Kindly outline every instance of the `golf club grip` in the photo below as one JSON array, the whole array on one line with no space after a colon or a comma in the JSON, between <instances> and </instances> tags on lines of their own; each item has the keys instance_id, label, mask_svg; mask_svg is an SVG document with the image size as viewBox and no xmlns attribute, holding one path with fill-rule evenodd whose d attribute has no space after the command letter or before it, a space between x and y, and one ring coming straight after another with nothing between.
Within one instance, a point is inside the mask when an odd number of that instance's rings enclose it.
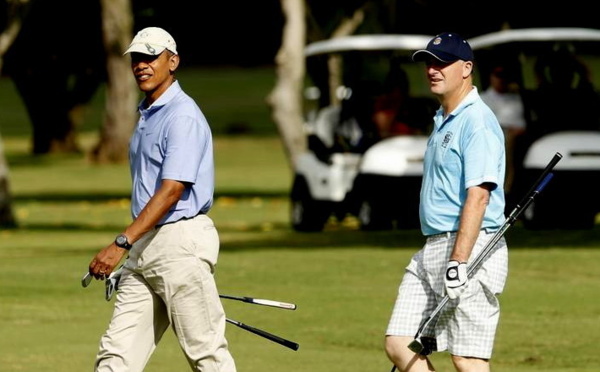
<instances>
[{"instance_id":1,"label":"golf club grip","mask_svg":"<svg viewBox=\"0 0 600 372\"><path fill-rule=\"evenodd\" d=\"M259 305L275 307L285 309L292 310L297 309L295 304L277 301L247 297L234 296L226 295L218 295L222 298L236 300L240 301Z\"/></svg>"},{"instance_id":2,"label":"golf club grip","mask_svg":"<svg viewBox=\"0 0 600 372\"><path fill-rule=\"evenodd\" d=\"M289 348L293 350L298 350L299 344L282 338L265 331L258 329L240 322L227 318L226 317L226 321L248 331L265 338L282 345Z\"/></svg>"},{"instance_id":3,"label":"golf club grip","mask_svg":"<svg viewBox=\"0 0 600 372\"><path fill-rule=\"evenodd\" d=\"M552 178L554 174L552 173L548 173L540 183L536 189L535 188L535 193L538 193L542 191L546 186Z\"/></svg>"},{"instance_id":4,"label":"golf club grip","mask_svg":"<svg viewBox=\"0 0 600 372\"><path fill-rule=\"evenodd\" d=\"M562 158L562 154L557 152L550 161L542 172L537 180L529 191L524 197L520 205L524 204L534 193L541 191L545 186L549 180L548 176L555 166Z\"/></svg>"},{"instance_id":5,"label":"golf club grip","mask_svg":"<svg viewBox=\"0 0 600 372\"><path fill-rule=\"evenodd\" d=\"M511 225L515 222L519 215L532 203L535 196L544 189L553 176L551 172L557 163L562 159L562 155L557 152L548 164L532 187L529 191L523 198L519 204L514 208L507 218L507 222Z\"/></svg>"}]
</instances>

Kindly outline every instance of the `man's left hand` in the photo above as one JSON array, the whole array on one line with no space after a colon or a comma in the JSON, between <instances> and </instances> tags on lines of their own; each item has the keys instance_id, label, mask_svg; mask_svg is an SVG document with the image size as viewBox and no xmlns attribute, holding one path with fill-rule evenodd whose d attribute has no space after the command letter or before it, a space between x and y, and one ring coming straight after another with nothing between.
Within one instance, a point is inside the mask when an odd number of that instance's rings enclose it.
<instances>
[{"instance_id":1,"label":"man's left hand","mask_svg":"<svg viewBox=\"0 0 600 372\"><path fill-rule=\"evenodd\" d=\"M454 260L449 260L447 267L444 280L447 295L452 299L458 298L465 290L468 284L467 268L467 264L465 262L461 262Z\"/></svg>"}]
</instances>

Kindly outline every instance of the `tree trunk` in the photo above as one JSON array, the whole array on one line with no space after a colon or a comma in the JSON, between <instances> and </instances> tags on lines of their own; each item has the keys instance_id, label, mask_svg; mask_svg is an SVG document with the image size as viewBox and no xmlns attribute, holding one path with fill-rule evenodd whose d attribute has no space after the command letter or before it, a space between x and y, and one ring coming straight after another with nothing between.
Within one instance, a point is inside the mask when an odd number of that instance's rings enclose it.
<instances>
[{"instance_id":1,"label":"tree trunk","mask_svg":"<svg viewBox=\"0 0 600 372\"><path fill-rule=\"evenodd\" d=\"M22 22L19 34L4 57L4 73L11 77L24 103L33 128L32 147L33 154L44 154L56 152L69 153L76 153L80 151L76 141L76 134L82 109L91 99L103 80L105 74L104 51L101 47L101 29L100 5L98 1L63 0L60 8L52 1L31 1L22 6L21 0L9 0L10 8L10 18L23 18L23 9L27 11L27 22ZM68 40L68 43L40 42L40 35L45 40ZM69 9L70 13L65 13L63 9ZM68 14L77 14L76 18ZM44 87L40 88L41 81Z\"/></svg>"},{"instance_id":2,"label":"tree trunk","mask_svg":"<svg viewBox=\"0 0 600 372\"><path fill-rule=\"evenodd\" d=\"M342 57L338 54L330 54L328 58L330 103L333 105L339 105L341 100L337 93L336 88L342 85ZM364 7L363 7L356 10L351 18L344 19L332 34L331 38L336 38L351 35L362 23L364 19Z\"/></svg>"},{"instance_id":3,"label":"tree trunk","mask_svg":"<svg viewBox=\"0 0 600 372\"><path fill-rule=\"evenodd\" d=\"M285 151L292 169L295 163L296 156L306 148L306 138L303 127L302 91L305 74L305 62L304 51L306 36L305 7L304 0L280 0L282 8L286 21L283 28L282 45L276 56L276 65L277 81L275 86L267 98L267 103L272 107L272 117L277 126L284 143Z\"/></svg>"},{"instance_id":4,"label":"tree trunk","mask_svg":"<svg viewBox=\"0 0 600 372\"><path fill-rule=\"evenodd\" d=\"M137 87L131 73L129 60L123 54L132 39L133 31L133 17L130 0L101 0L103 25L103 39L107 55L107 76L106 107L104 120L99 141L93 151L92 157L95 162L102 163L110 162L115 163L127 161L129 140L135 123L135 109L138 97Z\"/></svg>"},{"instance_id":5,"label":"tree trunk","mask_svg":"<svg viewBox=\"0 0 600 372\"><path fill-rule=\"evenodd\" d=\"M11 228L17 226L12 207L12 203L9 185L9 169L4 155L4 151L1 137L0 140L0 228Z\"/></svg>"},{"instance_id":6,"label":"tree trunk","mask_svg":"<svg viewBox=\"0 0 600 372\"><path fill-rule=\"evenodd\" d=\"M30 1L23 1L19 2L9 2L9 10L7 18L7 24L4 30L0 35L0 72L2 71L3 61L3 57L16 38L21 28L22 22L30 5ZM12 201L9 184L9 171L8 164L5 157L1 136L0 138L0 228L11 228L17 226L16 220L14 216L12 205Z\"/></svg>"}]
</instances>

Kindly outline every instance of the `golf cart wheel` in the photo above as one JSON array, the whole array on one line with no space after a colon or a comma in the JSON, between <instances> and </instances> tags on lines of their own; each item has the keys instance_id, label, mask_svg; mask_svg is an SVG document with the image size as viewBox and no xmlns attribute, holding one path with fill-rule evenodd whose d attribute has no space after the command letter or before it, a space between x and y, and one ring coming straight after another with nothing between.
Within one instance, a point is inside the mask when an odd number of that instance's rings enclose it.
<instances>
[{"instance_id":1,"label":"golf cart wheel","mask_svg":"<svg viewBox=\"0 0 600 372\"><path fill-rule=\"evenodd\" d=\"M331 203L312 199L306 181L300 177L296 177L293 188L292 187L291 204L291 223L294 230L304 232L315 232L322 231L327 221L332 213Z\"/></svg>"},{"instance_id":2,"label":"golf cart wheel","mask_svg":"<svg viewBox=\"0 0 600 372\"><path fill-rule=\"evenodd\" d=\"M361 230L371 231L380 230L389 230L393 229L393 220L389 212L384 206L378 204L368 200L364 200L359 208L358 217L360 223Z\"/></svg>"}]
</instances>

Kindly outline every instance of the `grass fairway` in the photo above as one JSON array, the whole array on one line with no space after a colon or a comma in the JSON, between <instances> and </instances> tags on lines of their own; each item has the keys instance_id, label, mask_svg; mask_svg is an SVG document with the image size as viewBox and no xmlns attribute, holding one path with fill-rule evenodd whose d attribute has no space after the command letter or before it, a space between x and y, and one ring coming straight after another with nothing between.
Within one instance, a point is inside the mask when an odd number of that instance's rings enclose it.
<instances>
[{"instance_id":1,"label":"grass fairway","mask_svg":"<svg viewBox=\"0 0 600 372\"><path fill-rule=\"evenodd\" d=\"M301 344L296 352L229 324L226 333L240 372L286 371L303 372L388 372L392 368L383 351L383 336L405 264L424 241L418 231L358 232L351 218L341 223L331 222L323 233L307 234L296 233L289 227L287 198L292 176L277 137L215 137L217 187L215 205L210 214L220 230L221 254L216 276L221 293L297 303L298 309L293 312L223 299L229 317ZM20 228L0 232L0 372L40 372L91 371L100 336L109 322L113 304L105 301L103 283L94 282L85 290L79 283L92 256L129 223L129 178L127 165L92 166L81 156L30 157L22 110L5 110L0 130L10 168L10 181ZM510 256L509 279L501 299L502 313L492 366L493 372L595 372L599 371L600 313L598 266L600 259L600 226L584 231L527 231L518 223L507 232ZM255 104L262 101L271 84L236 78L235 72L218 71L203 75L199 87L190 86L194 95L217 92L230 101L211 102L209 97L201 97L218 128L217 133L226 133L229 127L244 126L239 117L257 124L252 134L274 134L267 114ZM170 330L149 362L146 372L168 372L189 370ZM453 371L447 354L441 353L431 357L439 371ZM93 131L99 124L99 107L90 108L96 122L87 123L84 129ZM4 95L0 88L0 95L11 108L20 108L13 95ZM246 85L239 90L227 90L227 78ZM82 147L89 147L96 138L84 134ZM264 69L255 78L263 82L272 75ZM257 102L246 108L240 102L245 96Z\"/></svg>"}]
</instances>

